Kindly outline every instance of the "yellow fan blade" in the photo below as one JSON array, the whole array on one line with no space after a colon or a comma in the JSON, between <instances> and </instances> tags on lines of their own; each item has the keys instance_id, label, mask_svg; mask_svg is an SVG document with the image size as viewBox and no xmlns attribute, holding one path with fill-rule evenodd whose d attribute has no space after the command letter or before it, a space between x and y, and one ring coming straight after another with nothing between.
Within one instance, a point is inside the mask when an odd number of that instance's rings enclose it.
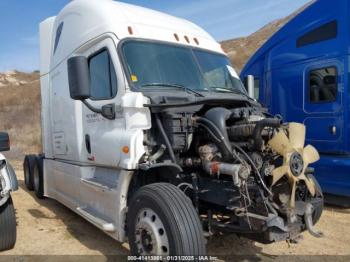
<instances>
[{"instance_id":1,"label":"yellow fan blade","mask_svg":"<svg viewBox=\"0 0 350 262\"><path fill-rule=\"evenodd\" d=\"M268 143L272 149L276 151L279 154L285 157L287 153L293 151L292 147L286 135L283 131L279 131Z\"/></svg>"},{"instance_id":2,"label":"yellow fan blade","mask_svg":"<svg viewBox=\"0 0 350 262\"><path fill-rule=\"evenodd\" d=\"M279 181L282 177L288 173L288 166L282 166L277 168L272 171L273 180L272 185L273 185Z\"/></svg>"},{"instance_id":3,"label":"yellow fan blade","mask_svg":"<svg viewBox=\"0 0 350 262\"><path fill-rule=\"evenodd\" d=\"M316 192L316 190L314 182L310 179L304 174L304 176L300 178L300 180L304 180L307 187L309 191L312 196L315 196Z\"/></svg>"},{"instance_id":4,"label":"yellow fan blade","mask_svg":"<svg viewBox=\"0 0 350 262\"><path fill-rule=\"evenodd\" d=\"M298 123L290 123L289 126L289 138L291 146L297 149L302 149L304 148L306 132L306 128L305 125Z\"/></svg>"},{"instance_id":5,"label":"yellow fan blade","mask_svg":"<svg viewBox=\"0 0 350 262\"><path fill-rule=\"evenodd\" d=\"M296 186L296 182L295 180L290 184L292 184L291 197L290 201L290 205L293 209L295 206L295 202Z\"/></svg>"},{"instance_id":6,"label":"yellow fan blade","mask_svg":"<svg viewBox=\"0 0 350 262\"><path fill-rule=\"evenodd\" d=\"M315 162L319 160L320 158L318 151L313 147L313 146L309 145L308 146L304 148L303 153L303 158L305 163L310 164Z\"/></svg>"}]
</instances>

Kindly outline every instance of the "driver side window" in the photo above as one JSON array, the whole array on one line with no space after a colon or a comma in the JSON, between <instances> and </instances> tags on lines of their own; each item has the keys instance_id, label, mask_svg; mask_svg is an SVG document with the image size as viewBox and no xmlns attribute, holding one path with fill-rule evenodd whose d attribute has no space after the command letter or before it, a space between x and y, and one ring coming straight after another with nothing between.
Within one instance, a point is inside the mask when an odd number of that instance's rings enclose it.
<instances>
[{"instance_id":1,"label":"driver side window","mask_svg":"<svg viewBox=\"0 0 350 262\"><path fill-rule=\"evenodd\" d=\"M326 67L328 68L323 68L311 71L309 77L309 98L311 103L328 103L336 101L337 94L338 90L337 81L337 71L336 67Z\"/></svg>"},{"instance_id":2,"label":"driver side window","mask_svg":"<svg viewBox=\"0 0 350 262\"><path fill-rule=\"evenodd\" d=\"M116 73L112 61L108 52L106 49L103 50L89 58L89 65L91 88L91 100L107 100L111 99L115 97L117 93L117 82Z\"/></svg>"}]
</instances>

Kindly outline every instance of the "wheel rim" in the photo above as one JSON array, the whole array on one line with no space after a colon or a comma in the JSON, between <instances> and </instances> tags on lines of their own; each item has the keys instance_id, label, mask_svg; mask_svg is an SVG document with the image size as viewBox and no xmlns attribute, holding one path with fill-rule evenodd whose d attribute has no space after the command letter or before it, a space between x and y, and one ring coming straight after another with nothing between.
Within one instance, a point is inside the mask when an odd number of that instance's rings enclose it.
<instances>
[{"instance_id":1,"label":"wheel rim","mask_svg":"<svg viewBox=\"0 0 350 262\"><path fill-rule=\"evenodd\" d=\"M144 255L160 255L165 256L169 255L169 243L167 234L164 227L163 223L157 214L152 210L148 208L144 208L138 213L135 230L135 236L136 244L139 254Z\"/></svg>"},{"instance_id":2,"label":"wheel rim","mask_svg":"<svg viewBox=\"0 0 350 262\"><path fill-rule=\"evenodd\" d=\"M35 164L33 173L34 177L34 188L37 193L39 189L39 177L37 165L36 166Z\"/></svg>"}]
</instances>

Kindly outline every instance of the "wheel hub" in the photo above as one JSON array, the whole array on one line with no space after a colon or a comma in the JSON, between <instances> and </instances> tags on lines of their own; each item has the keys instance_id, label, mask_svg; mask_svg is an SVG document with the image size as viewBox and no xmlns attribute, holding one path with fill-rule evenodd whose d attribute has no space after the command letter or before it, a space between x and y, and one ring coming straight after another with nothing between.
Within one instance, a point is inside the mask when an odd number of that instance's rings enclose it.
<instances>
[{"instance_id":1,"label":"wheel hub","mask_svg":"<svg viewBox=\"0 0 350 262\"><path fill-rule=\"evenodd\" d=\"M138 215L135 230L136 238L136 243L139 254L144 255L160 255L164 256L169 255L169 243L168 239L163 223L156 213L150 209L147 208L140 211Z\"/></svg>"},{"instance_id":2,"label":"wheel hub","mask_svg":"<svg viewBox=\"0 0 350 262\"><path fill-rule=\"evenodd\" d=\"M142 230L141 235L141 241L143 248L146 252L151 252L153 249L153 243L151 234L146 230Z\"/></svg>"}]
</instances>

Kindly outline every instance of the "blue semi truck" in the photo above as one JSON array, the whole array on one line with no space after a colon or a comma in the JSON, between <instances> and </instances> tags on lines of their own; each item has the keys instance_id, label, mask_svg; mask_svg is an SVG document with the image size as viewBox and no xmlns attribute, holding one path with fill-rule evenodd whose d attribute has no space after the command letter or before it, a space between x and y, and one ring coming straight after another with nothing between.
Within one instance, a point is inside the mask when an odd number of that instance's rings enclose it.
<instances>
[{"instance_id":1,"label":"blue semi truck","mask_svg":"<svg viewBox=\"0 0 350 262\"><path fill-rule=\"evenodd\" d=\"M315 146L321 154L321 159L315 166L315 173L323 191L331 195L350 197L350 108L350 67L350 0L319 0L311 3L311 5L289 22L273 36L253 55L244 68L241 74L242 79L250 79L251 85L251 94L274 114L280 114L287 122L303 122L307 128L307 142Z\"/></svg>"}]
</instances>

